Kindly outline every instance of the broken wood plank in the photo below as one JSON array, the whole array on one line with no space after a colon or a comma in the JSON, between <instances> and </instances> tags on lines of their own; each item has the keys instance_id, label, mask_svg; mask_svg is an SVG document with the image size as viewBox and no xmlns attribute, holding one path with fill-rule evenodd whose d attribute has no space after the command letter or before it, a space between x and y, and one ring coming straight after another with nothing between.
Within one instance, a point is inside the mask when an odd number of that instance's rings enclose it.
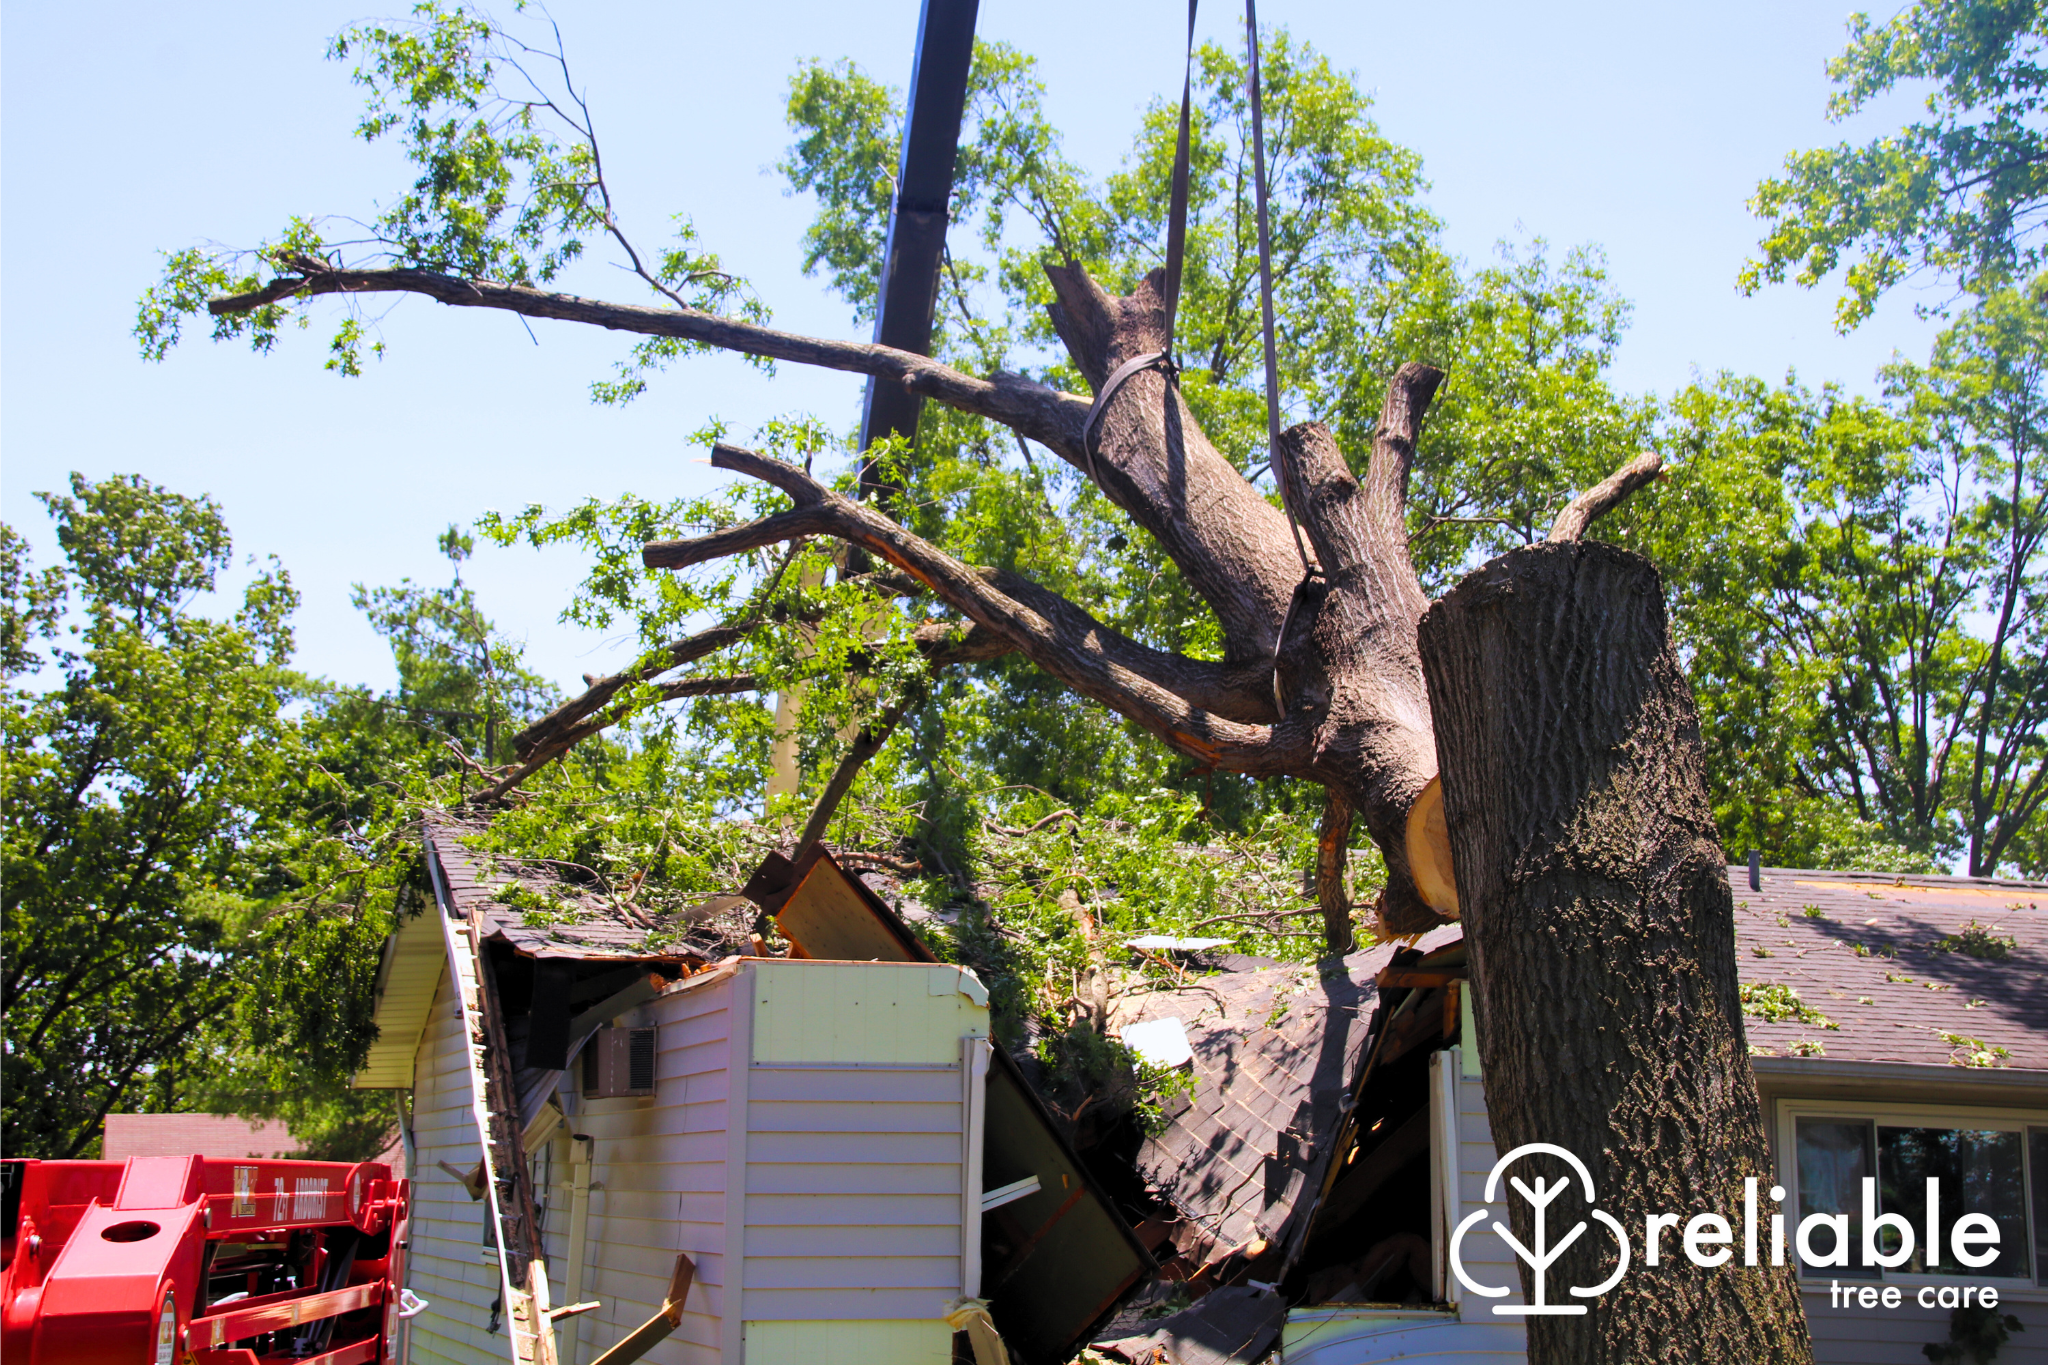
<instances>
[{"instance_id":1,"label":"broken wood plank","mask_svg":"<svg viewBox=\"0 0 2048 1365\"><path fill-rule=\"evenodd\" d=\"M591 1365L627 1365L640 1359L650 1350L668 1337L680 1326L688 1293L694 1278L695 1266L688 1254L678 1253L669 1289L660 1310L633 1332L598 1357Z\"/></svg>"}]
</instances>

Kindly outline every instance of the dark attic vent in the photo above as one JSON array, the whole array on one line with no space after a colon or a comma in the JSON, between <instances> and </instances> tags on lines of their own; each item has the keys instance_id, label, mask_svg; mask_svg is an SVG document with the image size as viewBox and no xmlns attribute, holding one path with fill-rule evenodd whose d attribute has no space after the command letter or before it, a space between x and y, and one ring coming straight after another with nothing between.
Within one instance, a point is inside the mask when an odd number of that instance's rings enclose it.
<instances>
[{"instance_id":1,"label":"dark attic vent","mask_svg":"<svg viewBox=\"0 0 2048 1365\"><path fill-rule=\"evenodd\" d=\"M657 1031L654 1027L624 1029L606 1026L597 1031L583 1052L583 1094L585 1098L601 1098L651 1096L655 1093L655 1066Z\"/></svg>"}]
</instances>

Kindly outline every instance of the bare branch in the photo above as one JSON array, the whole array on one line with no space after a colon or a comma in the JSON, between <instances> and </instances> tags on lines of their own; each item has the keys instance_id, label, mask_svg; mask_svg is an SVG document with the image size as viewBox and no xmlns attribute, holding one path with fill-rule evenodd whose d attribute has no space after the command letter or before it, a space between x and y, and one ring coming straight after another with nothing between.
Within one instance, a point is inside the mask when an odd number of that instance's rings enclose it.
<instances>
[{"instance_id":1,"label":"bare branch","mask_svg":"<svg viewBox=\"0 0 2048 1365\"><path fill-rule=\"evenodd\" d=\"M1550 543L1574 542L1581 538L1592 522L1618 506L1634 492L1659 476L1663 468L1663 458L1657 453L1645 453L1636 457L1602 482L1573 499L1558 516L1547 538Z\"/></svg>"},{"instance_id":2,"label":"bare branch","mask_svg":"<svg viewBox=\"0 0 2048 1365\"><path fill-rule=\"evenodd\" d=\"M465 804L476 804L499 800L557 758L561 757L581 742L626 719L641 709L628 701L615 704L554 733L543 742L536 744L518 766L479 792L463 799ZM655 704L691 697L735 694L761 690L760 680L752 674L743 674L720 678L696 678L656 685Z\"/></svg>"},{"instance_id":3,"label":"bare branch","mask_svg":"<svg viewBox=\"0 0 2048 1365\"><path fill-rule=\"evenodd\" d=\"M1315 882L1318 903L1323 917L1326 949L1332 956L1342 956L1353 951L1356 945L1351 920L1351 902L1345 883L1346 868L1354 811L1349 801L1337 787L1326 788L1326 807L1319 834Z\"/></svg>"},{"instance_id":4,"label":"bare branch","mask_svg":"<svg viewBox=\"0 0 2048 1365\"><path fill-rule=\"evenodd\" d=\"M1067 820L1072 822L1078 827L1080 823L1079 817L1072 809L1062 808L1051 813L1027 827L1017 828L1006 826L992 820L984 819L984 826L1007 837L1016 838L1024 837L1043 829L1060 820Z\"/></svg>"},{"instance_id":5,"label":"bare branch","mask_svg":"<svg viewBox=\"0 0 2048 1365\"><path fill-rule=\"evenodd\" d=\"M743 448L721 442L714 445L711 463L717 468L728 469L769 484L786 494L800 508L820 502L821 487L803 471L774 458Z\"/></svg>"},{"instance_id":6,"label":"bare branch","mask_svg":"<svg viewBox=\"0 0 2048 1365\"><path fill-rule=\"evenodd\" d=\"M651 660L635 668L591 681L584 693L565 702L511 737L514 753L523 760L604 707L623 689L706 657L738 642L744 635L743 627L720 626L668 644Z\"/></svg>"},{"instance_id":7,"label":"bare branch","mask_svg":"<svg viewBox=\"0 0 2048 1365\"><path fill-rule=\"evenodd\" d=\"M913 693L907 693L873 720L861 728L818 799L798 840L793 859L800 860L823 836L838 808L864 764L884 747L916 698Z\"/></svg>"},{"instance_id":8,"label":"bare branch","mask_svg":"<svg viewBox=\"0 0 2048 1365\"><path fill-rule=\"evenodd\" d=\"M1390 383L1376 431L1373 451L1364 483L1370 513L1387 532L1405 535L1407 490L1424 416L1445 377L1444 371L1416 362L1403 363Z\"/></svg>"}]
</instances>

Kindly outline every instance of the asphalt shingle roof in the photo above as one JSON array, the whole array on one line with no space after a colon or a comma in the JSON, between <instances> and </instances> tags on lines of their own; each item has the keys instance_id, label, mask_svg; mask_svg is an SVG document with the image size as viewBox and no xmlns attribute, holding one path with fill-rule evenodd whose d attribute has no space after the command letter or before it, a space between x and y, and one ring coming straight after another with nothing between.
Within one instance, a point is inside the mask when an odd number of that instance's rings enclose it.
<instances>
[{"instance_id":1,"label":"asphalt shingle roof","mask_svg":"<svg viewBox=\"0 0 2048 1365\"><path fill-rule=\"evenodd\" d=\"M476 919L481 940L502 939L526 957L584 960L670 958L692 954L716 960L743 944L757 908L739 896L715 897L678 915L659 920L556 866L501 857L468 847L462 839L482 832L483 825L442 817L428 821L427 838L436 855L453 907L466 918ZM511 885L543 897L548 904L540 914L500 898ZM678 918L685 922L682 942L669 933L665 946L651 952L644 943L656 929L673 929Z\"/></svg>"},{"instance_id":2,"label":"asphalt shingle roof","mask_svg":"<svg viewBox=\"0 0 2048 1365\"><path fill-rule=\"evenodd\" d=\"M1183 987L1119 997L1113 1010L1113 1026L1168 1017L1180 1019L1192 1050L1196 1084L1193 1100L1172 1117L1164 1132L1145 1141L1135 1162L1141 1176L1215 1246L1224 1250L1279 1234L1338 1127L1340 1106L1355 1078L1377 994L1375 977L1403 944L1385 943L1344 958L1342 971L1323 976L1305 964L1264 965L1241 958L1252 969L1191 976ZM1462 931L1450 925L1423 936L1416 945L1426 953L1459 940Z\"/></svg>"},{"instance_id":3,"label":"asphalt shingle roof","mask_svg":"<svg viewBox=\"0 0 2048 1365\"><path fill-rule=\"evenodd\" d=\"M1760 892L1749 890L1747 867L1731 868L1741 980L1751 996L1745 1021L1752 1046L1778 1056L1820 1055L1832 1060L1953 1065L1983 1064L2048 1071L2048 884L1985 879L1763 869ZM1758 1017L1759 995L1772 984L1786 986L1837 1027ZM1959 951L1955 939L1973 922L1994 938L2014 943L2002 961ZM1987 1054L1964 1039L2005 1049L2007 1056Z\"/></svg>"}]
</instances>

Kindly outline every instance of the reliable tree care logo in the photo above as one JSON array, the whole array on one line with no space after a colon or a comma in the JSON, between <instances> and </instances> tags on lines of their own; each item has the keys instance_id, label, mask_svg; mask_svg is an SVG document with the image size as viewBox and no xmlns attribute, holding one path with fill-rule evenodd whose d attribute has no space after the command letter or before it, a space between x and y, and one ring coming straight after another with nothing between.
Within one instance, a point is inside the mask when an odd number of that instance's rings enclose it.
<instances>
[{"instance_id":1,"label":"reliable tree care logo","mask_svg":"<svg viewBox=\"0 0 2048 1365\"><path fill-rule=\"evenodd\" d=\"M1591 1221L1602 1224L1617 1248L1613 1273L1596 1285L1566 1287L1569 1297L1593 1300L1617 1286L1630 1269L1634 1245L1621 1221L1595 1205L1597 1196L1589 1169L1572 1153L1553 1144L1531 1142L1500 1156L1489 1174L1484 1196L1489 1205L1500 1200L1503 1180L1533 1209L1532 1246L1526 1246L1498 1220L1491 1229L1532 1272L1532 1302L1494 1305L1491 1311L1498 1316L1581 1315L1588 1311L1586 1303L1552 1302L1547 1270L1593 1226L1582 1218L1559 1237L1551 1207L1573 1184L1571 1177L1536 1178L1533 1185L1506 1173L1523 1158L1545 1154L1566 1163L1576 1176ZM1697 1267L1712 1268L1728 1264L1734 1257L1735 1230L1723 1215L1705 1211L1685 1220L1679 1214L1651 1213L1645 1218L1641 1243L1645 1265L1659 1266L1665 1233L1677 1230L1684 1256ZM1879 1211L1875 1179L1862 1179L1861 1266L1867 1270L1903 1267L1915 1254L1916 1230L1905 1216ZM1851 1216L1843 1212L1815 1212L1798 1221L1791 1242L1806 1267L1849 1267L1853 1245ZM1965 1212L1947 1228L1952 1259L1973 1269L1988 1266L1998 1259L1999 1227L1987 1214ZM1467 1291L1486 1298L1505 1298L1512 1289L1478 1283L1468 1273L1461 1254L1464 1237L1489 1214L1483 1207L1465 1216L1453 1231L1449 1248L1450 1269ZM1742 1216L1742 1267L1759 1266L1759 1180L1745 1179ZM1925 1247L1940 1250L1940 1179L1926 1180ZM1770 1212L1767 1221L1769 1266L1784 1266L1787 1246L1785 1213ZM1993 1308L1998 1301L1995 1287L1972 1288L1972 1297ZM1884 1289L1883 1306L1898 1307L1898 1287ZM1767 1199L1782 1204L1788 1192L1773 1185ZM1863 1290L1865 1307L1875 1306L1875 1286ZM1933 1306L1931 1286L1919 1291L1924 1306ZM1832 1237L1825 1247L1814 1246L1822 1236Z\"/></svg>"}]
</instances>

